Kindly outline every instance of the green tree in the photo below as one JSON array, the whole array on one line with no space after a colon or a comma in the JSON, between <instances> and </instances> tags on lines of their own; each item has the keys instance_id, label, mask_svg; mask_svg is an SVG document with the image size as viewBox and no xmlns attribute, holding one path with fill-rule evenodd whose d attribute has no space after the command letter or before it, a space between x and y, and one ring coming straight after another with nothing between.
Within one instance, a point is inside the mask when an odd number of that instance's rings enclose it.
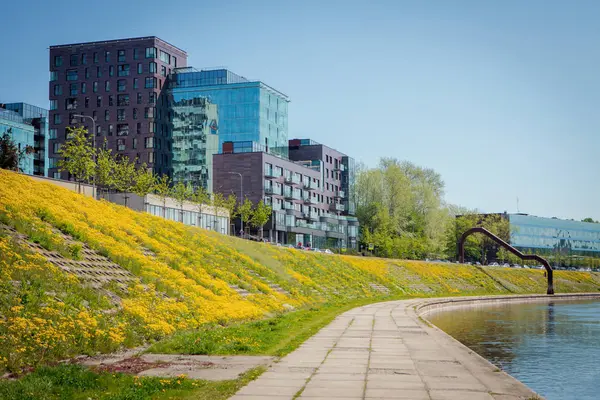
<instances>
[{"instance_id":1,"label":"green tree","mask_svg":"<svg viewBox=\"0 0 600 400\"><path fill-rule=\"evenodd\" d=\"M211 204L213 208L214 213L213 228L216 232L217 230L217 222L218 214L219 210L223 207L226 201L225 198L222 193L214 193L211 200Z\"/></svg>"},{"instance_id":2,"label":"green tree","mask_svg":"<svg viewBox=\"0 0 600 400\"><path fill-rule=\"evenodd\" d=\"M27 146L23 149L19 149L12 139L11 132L12 134L12 128L8 128L0 137L0 168L15 171L21 171L20 165L24 157L35 152L34 148L31 146Z\"/></svg>"},{"instance_id":3,"label":"green tree","mask_svg":"<svg viewBox=\"0 0 600 400\"><path fill-rule=\"evenodd\" d=\"M240 219L244 224L246 226L250 220L252 216L253 205L251 201L246 197L243 201L243 202L238 203L236 210L236 216L237 214L240 218Z\"/></svg>"},{"instance_id":4,"label":"green tree","mask_svg":"<svg viewBox=\"0 0 600 400\"><path fill-rule=\"evenodd\" d=\"M595 223L599 223L599 222L594 220L593 218L588 217L584 219L583 218L582 222Z\"/></svg>"},{"instance_id":5,"label":"green tree","mask_svg":"<svg viewBox=\"0 0 600 400\"><path fill-rule=\"evenodd\" d=\"M166 218L166 199L170 197L172 192L171 183L170 179L167 175L163 175L157 179L154 188L154 193L160 197L163 203L163 218Z\"/></svg>"},{"instance_id":6,"label":"green tree","mask_svg":"<svg viewBox=\"0 0 600 400\"><path fill-rule=\"evenodd\" d=\"M106 141L104 146L97 150L96 159L96 182L97 186L102 188L107 191L109 188L113 187L113 176L115 168L116 161L112 153L112 150L106 148Z\"/></svg>"},{"instance_id":7,"label":"green tree","mask_svg":"<svg viewBox=\"0 0 600 400\"><path fill-rule=\"evenodd\" d=\"M94 174L95 170L94 149L86 129L82 127L67 127L67 141L62 145L58 151L61 157L57 164L59 171L66 171L70 173L78 184L78 192L81 193L81 183L90 179Z\"/></svg>"},{"instance_id":8,"label":"green tree","mask_svg":"<svg viewBox=\"0 0 600 400\"><path fill-rule=\"evenodd\" d=\"M201 226L201 217L204 212L205 206L210 204L210 196L207 192L202 186L198 186L192 195L190 200L195 204L198 211L199 217L198 226Z\"/></svg>"},{"instance_id":9,"label":"green tree","mask_svg":"<svg viewBox=\"0 0 600 400\"><path fill-rule=\"evenodd\" d=\"M236 217L237 213L236 209L237 199L235 195L231 194L225 198L222 206L228 211L230 220L231 221Z\"/></svg>"},{"instance_id":10,"label":"green tree","mask_svg":"<svg viewBox=\"0 0 600 400\"><path fill-rule=\"evenodd\" d=\"M146 164L142 164L142 166L136 170L136 173L134 179L133 192L137 195L143 198L154 190L154 186L156 183L156 177L153 172L151 168L148 168Z\"/></svg>"},{"instance_id":11,"label":"green tree","mask_svg":"<svg viewBox=\"0 0 600 400\"><path fill-rule=\"evenodd\" d=\"M258 202L252 211L250 221L249 219L250 225L259 230L259 235L262 239L264 225L268 222L272 214L272 208L263 201L259 200Z\"/></svg>"},{"instance_id":12,"label":"green tree","mask_svg":"<svg viewBox=\"0 0 600 400\"><path fill-rule=\"evenodd\" d=\"M129 157L123 156L115 160L112 181L112 185L117 191L122 193L124 200L124 205L127 206L127 202L129 197L129 193L133 191L135 184L136 173L135 162L130 161Z\"/></svg>"},{"instance_id":13,"label":"green tree","mask_svg":"<svg viewBox=\"0 0 600 400\"><path fill-rule=\"evenodd\" d=\"M192 187L188 184L187 185L180 181L173 186L172 194L178 205L180 210L180 222L184 223L183 222L183 206L185 202L191 199L193 195L193 191Z\"/></svg>"}]
</instances>

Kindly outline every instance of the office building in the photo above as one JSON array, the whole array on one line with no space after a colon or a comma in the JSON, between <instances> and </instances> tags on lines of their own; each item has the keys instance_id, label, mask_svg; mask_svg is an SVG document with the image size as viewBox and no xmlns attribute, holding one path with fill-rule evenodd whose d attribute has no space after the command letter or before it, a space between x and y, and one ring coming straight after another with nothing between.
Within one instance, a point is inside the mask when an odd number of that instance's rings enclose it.
<instances>
[{"instance_id":1,"label":"office building","mask_svg":"<svg viewBox=\"0 0 600 400\"><path fill-rule=\"evenodd\" d=\"M354 166L350 158L332 149L309 140L289 140L289 158L268 153L266 148L252 142L228 142L224 143L221 153L214 156L213 166L214 178L214 191L225 195L234 194L238 197L247 198L255 204L260 200L272 206L273 213L271 219L264 228L264 236L271 241L290 244L334 249L357 248L358 220L347 212L347 208L354 209L354 205L347 200L344 191L353 192L353 187L345 188L342 182L342 165Z\"/></svg>"},{"instance_id":2,"label":"office building","mask_svg":"<svg viewBox=\"0 0 600 400\"><path fill-rule=\"evenodd\" d=\"M288 131L288 97L284 94L262 82L245 78L225 69L203 70L197 70L191 67L174 69L169 82L169 97L173 104L192 101L201 98L206 98L213 104L217 105L219 117L219 150L227 142L240 142L253 143L262 147L269 153L277 151L287 151Z\"/></svg>"},{"instance_id":3,"label":"office building","mask_svg":"<svg viewBox=\"0 0 600 400\"><path fill-rule=\"evenodd\" d=\"M95 146L102 146L105 141L114 154L126 156L153 169L156 174L172 174L170 126L172 116L168 109L164 92L167 78L174 68L187 66L187 53L155 36L136 38L50 46L50 77L49 88L50 110L49 145L49 173L51 177L67 179L67 173L58 171L56 164L60 156L58 150L66 138L67 127L74 124L85 126L89 132L93 132L93 124L90 118L79 118L74 115L85 115L93 118L95 122Z\"/></svg>"}]
</instances>

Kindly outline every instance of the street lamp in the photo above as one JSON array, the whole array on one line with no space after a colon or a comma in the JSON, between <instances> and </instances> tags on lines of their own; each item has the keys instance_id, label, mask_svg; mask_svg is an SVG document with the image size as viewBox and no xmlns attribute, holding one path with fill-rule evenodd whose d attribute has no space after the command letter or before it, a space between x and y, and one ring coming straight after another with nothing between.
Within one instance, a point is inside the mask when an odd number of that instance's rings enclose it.
<instances>
[{"instance_id":1,"label":"street lamp","mask_svg":"<svg viewBox=\"0 0 600 400\"><path fill-rule=\"evenodd\" d=\"M92 122L93 127L92 138L94 163L96 163L96 142L95 138L96 132L96 127L95 120L93 117L84 115L76 114L74 114L73 117L83 118L87 118L91 120ZM98 198L97 197L96 184L96 165L94 166L93 187L93 191L94 199Z\"/></svg>"},{"instance_id":2,"label":"street lamp","mask_svg":"<svg viewBox=\"0 0 600 400\"><path fill-rule=\"evenodd\" d=\"M240 178L240 205L242 205L243 199L243 176L241 173L237 172L227 172L230 174L234 174L239 176ZM244 229L243 222L243 215L240 215L240 219L242 236L243 238Z\"/></svg>"}]
</instances>

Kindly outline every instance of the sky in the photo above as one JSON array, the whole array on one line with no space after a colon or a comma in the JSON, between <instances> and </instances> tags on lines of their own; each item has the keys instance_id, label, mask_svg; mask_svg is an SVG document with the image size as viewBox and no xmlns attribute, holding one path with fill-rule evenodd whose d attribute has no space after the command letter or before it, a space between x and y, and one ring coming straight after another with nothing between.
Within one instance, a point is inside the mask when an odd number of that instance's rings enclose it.
<instances>
[{"instance_id":1,"label":"sky","mask_svg":"<svg viewBox=\"0 0 600 400\"><path fill-rule=\"evenodd\" d=\"M48 49L50 45L155 35L187 51L188 64L197 68L222 66L248 78L262 81L289 96L289 138L309 138L337 149L372 167L383 157L393 157L436 170L445 181L445 201L485 212L520 212L547 217L600 219L600 2L592 0L413 1L355 0L254 1L152 0L49 1L33 0L23 3L12 0L1 6L3 38L0 42L0 102L25 102L48 107Z\"/></svg>"}]
</instances>

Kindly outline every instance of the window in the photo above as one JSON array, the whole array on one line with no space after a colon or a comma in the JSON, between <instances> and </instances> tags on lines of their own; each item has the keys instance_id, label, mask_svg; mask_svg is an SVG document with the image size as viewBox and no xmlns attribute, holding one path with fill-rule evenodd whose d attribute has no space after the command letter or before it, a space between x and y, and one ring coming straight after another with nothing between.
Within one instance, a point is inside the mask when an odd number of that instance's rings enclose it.
<instances>
[{"instance_id":1,"label":"window","mask_svg":"<svg viewBox=\"0 0 600 400\"><path fill-rule=\"evenodd\" d=\"M157 94L154 92L149 92L149 103L151 104L155 104L156 102Z\"/></svg>"},{"instance_id":2,"label":"window","mask_svg":"<svg viewBox=\"0 0 600 400\"><path fill-rule=\"evenodd\" d=\"M89 103L90 99L89 97L85 97L84 104L85 108L89 108Z\"/></svg>"},{"instance_id":3,"label":"window","mask_svg":"<svg viewBox=\"0 0 600 400\"><path fill-rule=\"evenodd\" d=\"M152 77L146 77L145 80L145 88L153 88L157 87L156 84L156 78Z\"/></svg>"},{"instance_id":4,"label":"window","mask_svg":"<svg viewBox=\"0 0 600 400\"><path fill-rule=\"evenodd\" d=\"M110 91L110 81L106 80L108 81L105 81L105 91L108 92Z\"/></svg>"},{"instance_id":5,"label":"window","mask_svg":"<svg viewBox=\"0 0 600 400\"><path fill-rule=\"evenodd\" d=\"M102 107L102 96L97 96L97 107Z\"/></svg>"},{"instance_id":6,"label":"window","mask_svg":"<svg viewBox=\"0 0 600 400\"><path fill-rule=\"evenodd\" d=\"M110 62L110 51L105 51L105 62Z\"/></svg>"},{"instance_id":7,"label":"window","mask_svg":"<svg viewBox=\"0 0 600 400\"><path fill-rule=\"evenodd\" d=\"M51 71L50 74L50 80L51 82L54 81L58 80L58 75L57 71Z\"/></svg>"},{"instance_id":8,"label":"window","mask_svg":"<svg viewBox=\"0 0 600 400\"><path fill-rule=\"evenodd\" d=\"M154 118L155 110L155 108L153 107L146 107L145 110L144 116L146 119L149 118Z\"/></svg>"},{"instance_id":9,"label":"window","mask_svg":"<svg viewBox=\"0 0 600 400\"><path fill-rule=\"evenodd\" d=\"M126 53L125 50L118 50L118 62L125 62L126 57Z\"/></svg>"},{"instance_id":10,"label":"window","mask_svg":"<svg viewBox=\"0 0 600 400\"><path fill-rule=\"evenodd\" d=\"M129 128L128 124L118 124L117 127L117 136L128 136L129 132Z\"/></svg>"},{"instance_id":11,"label":"window","mask_svg":"<svg viewBox=\"0 0 600 400\"><path fill-rule=\"evenodd\" d=\"M167 53L161 50L160 51L160 60L167 64L170 64L170 55Z\"/></svg>"},{"instance_id":12,"label":"window","mask_svg":"<svg viewBox=\"0 0 600 400\"><path fill-rule=\"evenodd\" d=\"M98 54L99 53L95 52L93 54L93 61L94 63L98 63L99 61Z\"/></svg>"},{"instance_id":13,"label":"window","mask_svg":"<svg viewBox=\"0 0 600 400\"><path fill-rule=\"evenodd\" d=\"M125 139L118 139L117 142L117 150L120 151L124 151L125 149Z\"/></svg>"},{"instance_id":14,"label":"window","mask_svg":"<svg viewBox=\"0 0 600 400\"><path fill-rule=\"evenodd\" d=\"M54 95L62 95L62 85L58 84L56 84L55 86L54 84L54 89L53 91Z\"/></svg>"},{"instance_id":15,"label":"window","mask_svg":"<svg viewBox=\"0 0 600 400\"><path fill-rule=\"evenodd\" d=\"M86 67L85 70L85 78L88 79L90 78L90 75L89 68Z\"/></svg>"},{"instance_id":16,"label":"window","mask_svg":"<svg viewBox=\"0 0 600 400\"><path fill-rule=\"evenodd\" d=\"M137 93L137 104L142 104L143 100L142 99L142 95L141 93Z\"/></svg>"},{"instance_id":17,"label":"window","mask_svg":"<svg viewBox=\"0 0 600 400\"><path fill-rule=\"evenodd\" d=\"M107 121L111 120L110 119L110 112L109 110L105 110L104 120Z\"/></svg>"},{"instance_id":18,"label":"window","mask_svg":"<svg viewBox=\"0 0 600 400\"><path fill-rule=\"evenodd\" d=\"M150 47L145 49L145 57L148 58L156 58L157 49L154 47Z\"/></svg>"},{"instance_id":19,"label":"window","mask_svg":"<svg viewBox=\"0 0 600 400\"><path fill-rule=\"evenodd\" d=\"M94 110L92 113L92 118L95 120L93 121L97 121L97 112Z\"/></svg>"},{"instance_id":20,"label":"window","mask_svg":"<svg viewBox=\"0 0 600 400\"><path fill-rule=\"evenodd\" d=\"M110 77L114 76L114 66L110 65L112 66L109 66L109 75Z\"/></svg>"},{"instance_id":21,"label":"window","mask_svg":"<svg viewBox=\"0 0 600 400\"><path fill-rule=\"evenodd\" d=\"M148 162L150 163L154 163L154 159L155 157L154 152L150 152L149 154L148 152Z\"/></svg>"},{"instance_id":22,"label":"window","mask_svg":"<svg viewBox=\"0 0 600 400\"><path fill-rule=\"evenodd\" d=\"M164 78L165 77L167 76L167 70L165 66L161 66L161 74Z\"/></svg>"},{"instance_id":23,"label":"window","mask_svg":"<svg viewBox=\"0 0 600 400\"><path fill-rule=\"evenodd\" d=\"M122 79L117 81L117 90L118 92L122 92L126 90L126 80Z\"/></svg>"},{"instance_id":24,"label":"window","mask_svg":"<svg viewBox=\"0 0 600 400\"><path fill-rule=\"evenodd\" d=\"M149 73L156 73L157 71L157 64L154 62L150 62L149 65Z\"/></svg>"},{"instance_id":25,"label":"window","mask_svg":"<svg viewBox=\"0 0 600 400\"><path fill-rule=\"evenodd\" d=\"M130 102L129 101L129 95L127 94L121 94L117 96L117 106L123 107L124 106L129 106Z\"/></svg>"},{"instance_id":26,"label":"window","mask_svg":"<svg viewBox=\"0 0 600 400\"><path fill-rule=\"evenodd\" d=\"M87 87L85 82L82 82L81 85L81 93L83 94L87 93L86 92Z\"/></svg>"},{"instance_id":27,"label":"window","mask_svg":"<svg viewBox=\"0 0 600 400\"><path fill-rule=\"evenodd\" d=\"M141 134L141 123L138 122L136 128L136 130L137 134Z\"/></svg>"},{"instance_id":28,"label":"window","mask_svg":"<svg viewBox=\"0 0 600 400\"><path fill-rule=\"evenodd\" d=\"M113 95L109 95L109 106L112 106L110 107L114 106L114 97Z\"/></svg>"},{"instance_id":29,"label":"window","mask_svg":"<svg viewBox=\"0 0 600 400\"><path fill-rule=\"evenodd\" d=\"M150 122L149 125L149 133L155 133L156 129L156 123L154 122Z\"/></svg>"},{"instance_id":30,"label":"window","mask_svg":"<svg viewBox=\"0 0 600 400\"><path fill-rule=\"evenodd\" d=\"M146 138L145 139L145 148L153 148L154 146L154 138L152 137L148 137Z\"/></svg>"},{"instance_id":31,"label":"window","mask_svg":"<svg viewBox=\"0 0 600 400\"><path fill-rule=\"evenodd\" d=\"M102 133L102 127L98 125L96 128L97 132L97 136L100 136Z\"/></svg>"},{"instance_id":32,"label":"window","mask_svg":"<svg viewBox=\"0 0 600 400\"><path fill-rule=\"evenodd\" d=\"M87 54L83 53L85 54L81 54L81 63L82 65L86 65L87 63Z\"/></svg>"},{"instance_id":33,"label":"window","mask_svg":"<svg viewBox=\"0 0 600 400\"><path fill-rule=\"evenodd\" d=\"M51 129L49 129L49 139L57 139L57 129L53 128Z\"/></svg>"},{"instance_id":34,"label":"window","mask_svg":"<svg viewBox=\"0 0 600 400\"><path fill-rule=\"evenodd\" d=\"M129 76L129 73L130 69L129 64L118 65L118 76Z\"/></svg>"},{"instance_id":35,"label":"window","mask_svg":"<svg viewBox=\"0 0 600 400\"><path fill-rule=\"evenodd\" d=\"M56 110L57 108L57 100L50 100L50 110Z\"/></svg>"},{"instance_id":36,"label":"window","mask_svg":"<svg viewBox=\"0 0 600 400\"><path fill-rule=\"evenodd\" d=\"M60 148L60 143L54 143L53 146L53 153L55 153L55 154L59 152Z\"/></svg>"},{"instance_id":37,"label":"window","mask_svg":"<svg viewBox=\"0 0 600 400\"><path fill-rule=\"evenodd\" d=\"M120 121L124 121L126 118L125 109L118 109L117 112L117 120Z\"/></svg>"},{"instance_id":38,"label":"window","mask_svg":"<svg viewBox=\"0 0 600 400\"><path fill-rule=\"evenodd\" d=\"M139 80L138 78L134 78L133 81L133 87L134 89L138 89L139 83L138 84Z\"/></svg>"},{"instance_id":39,"label":"window","mask_svg":"<svg viewBox=\"0 0 600 400\"><path fill-rule=\"evenodd\" d=\"M133 59L135 60L139 59L139 50L141 49L136 48L134 49L133 50Z\"/></svg>"},{"instance_id":40,"label":"window","mask_svg":"<svg viewBox=\"0 0 600 400\"><path fill-rule=\"evenodd\" d=\"M138 74L142 74L143 72L143 65L142 63L138 63L137 66L137 72Z\"/></svg>"},{"instance_id":41,"label":"window","mask_svg":"<svg viewBox=\"0 0 600 400\"><path fill-rule=\"evenodd\" d=\"M98 92L98 82L96 81L94 82L93 83L93 91L94 93Z\"/></svg>"},{"instance_id":42,"label":"window","mask_svg":"<svg viewBox=\"0 0 600 400\"><path fill-rule=\"evenodd\" d=\"M100 66L98 66L97 69L97 76L98 78L102 77L102 70Z\"/></svg>"},{"instance_id":43,"label":"window","mask_svg":"<svg viewBox=\"0 0 600 400\"><path fill-rule=\"evenodd\" d=\"M114 127L113 124L109 124L108 127L108 136L112 136L113 134Z\"/></svg>"},{"instance_id":44,"label":"window","mask_svg":"<svg viewBox=\"0 0 600 400\"><path fill-rule=\"evenodd\" d=\"M174 56L172 56L173 65L176 69L177 65L177 58Z\"/></svg>"},{"instance_id":45,"label":"window","mask_svg":"<svg viewBox=\"0 0 600 400\"><path fill-rule=\"evenodd\" d=\"M78 74L76 69L70 69L66 71L66 77L67 81L74 81L78 79Z\"/></svg>"},{"instance_id":46,"label":"window","mask_svg":"<svg viewBox=\"0 0 600 400\"><path fill-rule=\"evenodd\" d=\"M138 139L137 138L133 138L133 142L132 147L133 149L137 149L137 148Z\"/></svg>"},{"instance_id":47,"label":"window","mask_svg":"<svg viewBox=\"0 0 600 400\"><path fill-rule=\"evenodd\" d=\"M133 108L133 118L134 120L137 119L137 108Z\"/></svg>"},{"instance_id":48,"label":"window","mask_svg":"<svg viewBox=\"0 0 600 400\"><path fill-rule=\"evenodd\" d=\"M78 55L74 54L73 54L71 55L70 56L70 66L77 66L78 64L78 59L79 59Z\"/></svg>"},{"instance_id":49,"label":"window","mask_svg":"<svg viewBox=\"0 0 600 400\"><path fill-rule=\"evenodd\" d=\"M54 124L61 124L62 122L61 114L54 114Z\"/></svg>"}]
</instances>

